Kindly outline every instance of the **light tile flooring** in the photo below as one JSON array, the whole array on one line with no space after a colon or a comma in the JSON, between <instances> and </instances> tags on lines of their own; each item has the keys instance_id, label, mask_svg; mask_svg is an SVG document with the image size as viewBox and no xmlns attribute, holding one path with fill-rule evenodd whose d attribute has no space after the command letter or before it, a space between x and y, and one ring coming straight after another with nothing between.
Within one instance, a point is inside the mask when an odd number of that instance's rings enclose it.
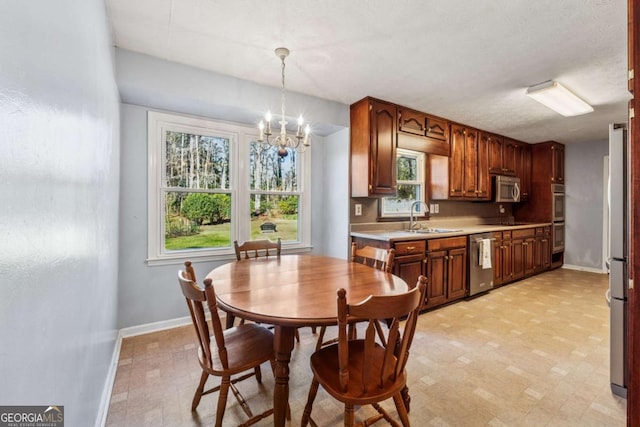
<instances>
[{"instance_id":1,"label":"light tile flooring","mask_svg":"<svg viewBox=\"0 0 640 427\"><path fill-rule=\"evenodd\" d=\"M500 288L472 300L464 301L421 315L408 366L411 401L410 421L416 426L625 426L626 401L611 394L608 375L609 355L608 309L604 297L608 276L560 269ZM196 413L190 411L191 400L200 375L192 326L124 339L106 426L189 426L214 425L217 394L204 396ZM316 340L308 327L300 330L302 343L297 344L292 356L290 389L291 425L299 425L311 378L307 362ZM263 386L258 387L253 378L238 385L256 414L271 406L273 379L267 363L263 367ZM311 414L319 426L341 426L341 407L321 389ZM235 425L245 421L244 414L230 393L224 420L224 425ZM355 417L368 413L369 408L361 408ZM382 405L394 412L393 403ZM263 420L262 425L272 425L272 420Z\"/></svg>"}]
</instances>

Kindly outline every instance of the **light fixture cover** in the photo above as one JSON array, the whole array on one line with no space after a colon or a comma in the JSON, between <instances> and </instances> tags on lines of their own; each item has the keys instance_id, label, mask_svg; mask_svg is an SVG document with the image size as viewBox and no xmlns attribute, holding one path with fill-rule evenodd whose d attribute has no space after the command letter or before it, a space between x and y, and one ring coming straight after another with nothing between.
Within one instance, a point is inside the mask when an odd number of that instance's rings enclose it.
<instances>
[{"instance_id":1,"label":"light fixture cover","mask_svg":"<svg viewBox=\"0 0 640 427\"><path fill-rule=\"evenodd\" d=\"M574 116L588 113L594 111L592 106L588 104L559 83L551 80L526 88L526 94L542 104L564 116Z\"/></svg>"}]
</instances>

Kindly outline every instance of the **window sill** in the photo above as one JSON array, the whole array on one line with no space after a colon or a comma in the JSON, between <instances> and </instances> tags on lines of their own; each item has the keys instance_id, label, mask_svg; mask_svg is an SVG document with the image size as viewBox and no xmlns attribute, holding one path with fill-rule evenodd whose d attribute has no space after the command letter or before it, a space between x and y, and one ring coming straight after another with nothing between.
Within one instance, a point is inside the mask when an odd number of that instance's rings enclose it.
<instances>
[{"instance_id":1,"label":"window sill","mask_svg":"<svg viewBox=\"0 0 640 427\"><path fill-rule=\"evenodd\" d=\"M194 262L221 261L227 261L236 260L235 252L231 251L227 251L216 254L207 253L199 254L196 252L183 252L162 257L152 258L145 259L148 266L178 265L184 263L185 259ZM282 249L282 255L304 253L312 252L313 246L295 246Z\"/></svg>"}]
</instances>

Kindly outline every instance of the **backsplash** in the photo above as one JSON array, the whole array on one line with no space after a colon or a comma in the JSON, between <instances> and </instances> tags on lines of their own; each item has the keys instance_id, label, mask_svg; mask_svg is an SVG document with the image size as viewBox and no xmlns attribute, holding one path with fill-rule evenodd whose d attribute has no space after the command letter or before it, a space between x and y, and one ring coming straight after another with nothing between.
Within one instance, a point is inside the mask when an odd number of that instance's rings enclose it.
<instances>
[{"instance_id":1,"label":"backsplash","mask_svg":"<svg viewBox=\"0 0 640 427\"><path fill-rule=\"evenodd\" d=\"M508 203L480 202L456 201L437 200L429 203L439 205L439 213L431 213L430 217L433 219L440 219L460 217L467 217L490 218L503 217L507 218L512 216L512 204ZM373 223L378 221L378 199L374 198L350 198L350 224L365 223ZM355 204L360 204L362 208L362 216L355 216ZM500 213L500 206L504 207L504 212Z\"/></svg>"}]
</instances>

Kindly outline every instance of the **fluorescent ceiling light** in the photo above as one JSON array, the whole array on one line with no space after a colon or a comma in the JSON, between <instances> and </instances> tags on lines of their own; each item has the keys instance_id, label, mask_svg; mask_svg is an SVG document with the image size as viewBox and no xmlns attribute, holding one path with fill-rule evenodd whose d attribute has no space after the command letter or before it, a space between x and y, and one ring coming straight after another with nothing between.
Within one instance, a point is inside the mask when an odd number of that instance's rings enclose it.
<instances>
[{"instance_id":1,"label":"fluorescent ceiling light","mask_svg":"<svg viewBox=\"0 0 640 427\"><path fill-rule=\"evenodd\" d=\"M588 104L559 83L550 80L527 88L526 94L542 104L564 116L574 116L594 112L593 107Z\"/></svg>"}]
</instances>

